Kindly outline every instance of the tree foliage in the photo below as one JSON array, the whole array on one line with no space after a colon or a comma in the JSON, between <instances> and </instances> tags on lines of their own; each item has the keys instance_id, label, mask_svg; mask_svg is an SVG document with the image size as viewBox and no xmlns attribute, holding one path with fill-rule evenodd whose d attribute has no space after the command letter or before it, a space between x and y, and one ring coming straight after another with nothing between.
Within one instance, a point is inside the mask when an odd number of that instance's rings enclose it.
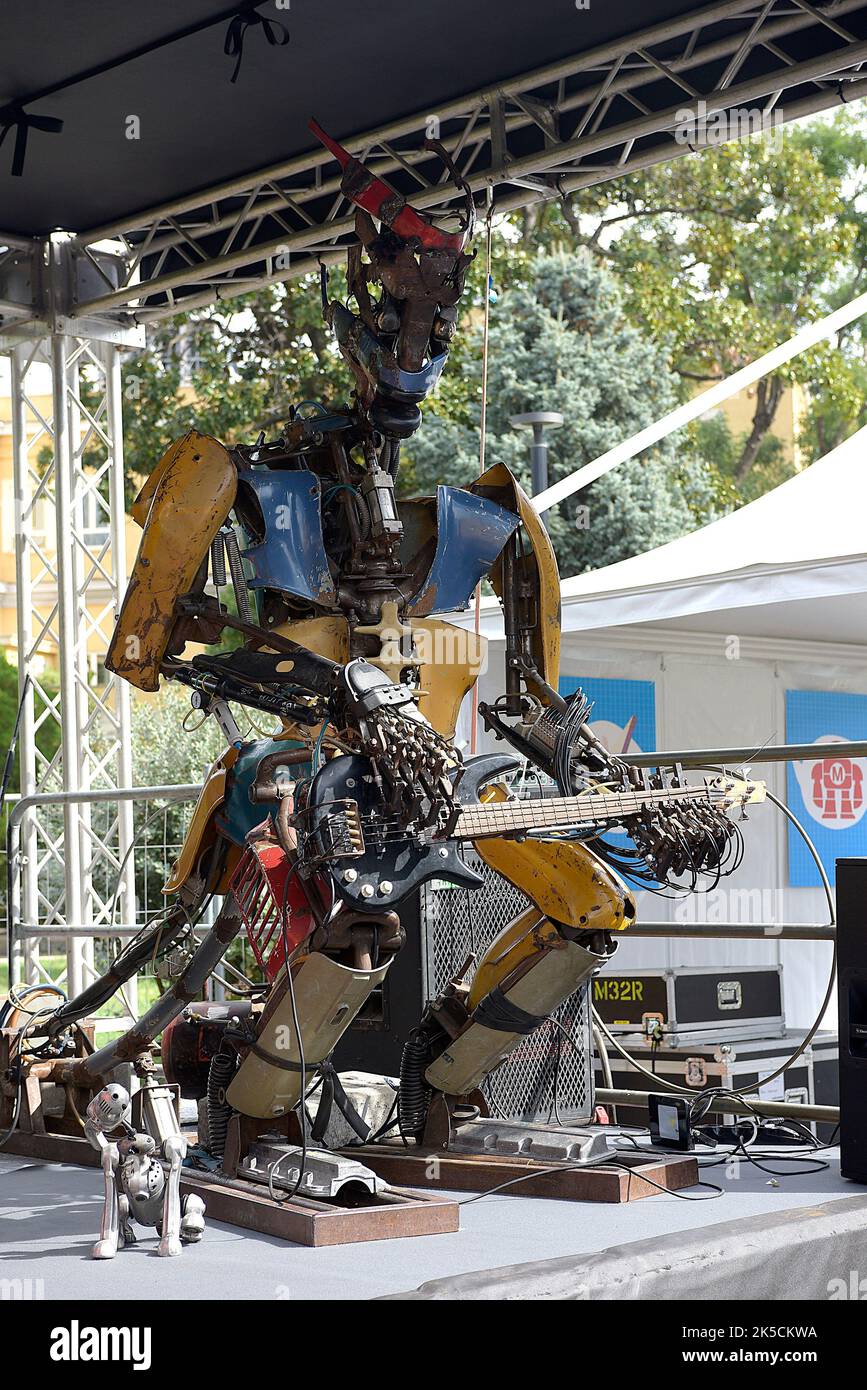
<instances>
[{"instance_id":1,"label":"tree foliage","mask_svg":"<svg viewBox=\"0 0 867 1390\"><path fill-rule=\"evenodd\" d=\"M527 282L508 289L493 306L490 336L486 459L506 463L529 488L529 431L511 426L509 417L532 410L557 411L565 415L562 428L548 432L551 482L594 459L666 412L676 403L676 384L663 349L626 320L620 288L612 275L586 252L555 251L538 253L528 265ZM717 492L715 476L688 453L671 441L610 473L545 515L564 575L610 563L684 533L714 515ZM474 383L462 416L442 417L434 400L421 430L409 443L403 489L428 493L440 481L464 485L478 474L481 370L477 340L464 379Z\"/></svg>"},{"instance_id":2,"label":"tree foliage","mask_svg":"<svg viewBox=\"0 0 867 1390\"><path fill-rule=\"evenodd\" d=\"M855 115L845 113L682 157L575 195L564 207L552 203L525 228L525 234L549 244L567 235L615 271L624 289L626 313L658 343L666 344L684 395L731 374L859 292L867 267L867 216L862 208L867 140ZM860 329L853 329L842 353L837 343L802 355L756 386L750 428L728 453L732 479L742 496L751 496L783 479L769 463L768 445L784 388L796 381L810 389L806 442L813 456L832 447L863 421L865 374Z\"/></svg>"},{"instance_id":3,"label":"tree foliage","mask_svg":"<svg viewBox=\"0 0 867 1390\"><path fill-rule=\"evenodd\" d=\"M504 460L527 480L529 436L508 426L509 415L533 409L556 409L566 416L565 428L550 437L552 478L593 458L709 383L725 377L863 289L867 270L867 134L856 113L848 111L674 160L510 215L494 234L487 458ZM858 322L831 342L799 357L755 388L748 429L735 435L721 416L706 420L595 484L547 516L564 573L610 561L659 543L782 482L793 466L774 433L784 389L795 382L807 391L800 437L802 459L818 458L867 421L867 364L862 326ZM131 491L173 439L194 425L231 443L254 439L261 427L273 434L292 406L308 398L340 405L350 390L349 375L322 321L316 276L160 325L146 349L125 363L126 447ZM439 480L464 483L477 474L481 392L481 329L485 271L483 234L469 278L449 367L436 396L426 404L424 429L407 446L400 486L405 493L429 491ZM345 294L345 279L332 271L331 294Z\"/></svg>"}]
</instances>

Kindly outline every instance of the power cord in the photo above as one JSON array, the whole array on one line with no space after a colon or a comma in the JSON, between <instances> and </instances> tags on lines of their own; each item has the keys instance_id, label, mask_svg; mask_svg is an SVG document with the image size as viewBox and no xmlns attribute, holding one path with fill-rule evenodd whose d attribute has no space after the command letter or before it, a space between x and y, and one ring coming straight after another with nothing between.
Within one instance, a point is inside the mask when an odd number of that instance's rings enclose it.
<instances>
[{"instance_id":1,"label":"power cord","mask_svg":"<svg viewBox=\"0 0 867 1390\"><path fill-rule=\"evenodd\" d=\"M287 926L287 910L289 886L298 869L297 861L290 866L284 886L281 908L281 929L286 975L295 1034L298 1045L301 1083L298 1111L301 1130L301 1160L293 1189L282 1200L276 1197L273 1184L274 1174L287 1155L280 1156L268 1169L268 1187L271 1200L280 1205L286 1204L296 1196L304 1179L307 1164L306 1081L306 1061L291 968Z\"/></svg>"},{"instance_id":2,"label":"power cord","mask_svg":"<svg viewBox=\"0 0 867 1390\"><path fill-rule=\"evenodd\" d=\"M818 1031L833 996L837 971L837 950L835 942L833 951L831 969L825 994L814 1023L793 1053L786 1059L782 1065L768 1075L759 1078L746 1094L754 1094L763 1086L783 1075L806 1050ZM766 796L780 810L799 832L815 863L822 882L829 911L829 926L836 926L836 917L833 893L824 867L814 844L806 830L790 810L769 789ZM593 1012L594 1020L600 1031L613 1048L639 1073L652 1081L655 1087L684 1095L695 1095L694 1090L666 1080L645 1067L619 1044L594 1007ZM741 1093L725 1092L733 1095Z\"/></svg>"},{"instance_id":3,"label":"power cord","mask_svg":"<svg viewBox=\"0 0 867 1390\"><path fill-rule=\"evenodd\" d=\"M607 1157L594 1165L598 1168L613 1167L627 1172L630 1177L640 1177L641 1181L668 1195L684 1201L701 1201L712 1200L725 1195L725 1189L715 1184L700 1181L694 1186L711 1189L711 1196L696 1196L670 1189L643 1174L637 1173L632 1165ZM535 1170L508 1180L470 1198L463 1199L457 1203L458 1206L469 1205L522 1182L549 1174L560 1173L567 1169L578 1170L591 1165L566 1161L557 1165L542 1169Z\"/></svg>"}]
</instances>

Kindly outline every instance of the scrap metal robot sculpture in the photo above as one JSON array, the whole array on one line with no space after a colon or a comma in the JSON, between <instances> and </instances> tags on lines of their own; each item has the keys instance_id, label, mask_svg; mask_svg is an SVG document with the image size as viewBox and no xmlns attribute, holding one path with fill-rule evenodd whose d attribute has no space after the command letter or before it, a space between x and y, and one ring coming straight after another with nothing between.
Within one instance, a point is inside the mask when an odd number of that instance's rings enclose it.
<instances>
[{"instance_id":1,"label":"scrap metal robot sculpture","mask_svg":"<svg viewBox=\"0 0 867 1390\"><path fill-rule=\"evenodd\" d=\"M330 299L323 270L323 312L355 380L352 402L337 409L310 403L297 407L278 440L230 448L194 430L167 449L132 507L144 532L106 664L142 691L157 691L162 677L190 687L194 706L217 718L229 745L210 770L167 885L168 909L82 995L59 1008L49 1026L54 1036L101 1003L157 955L181 961L172 985L127 1033L69 1068L78 1084L99 1084L120 1063L143 1058L161 1033L168 1075L194 1052L201 1073L186 1093L208 1098L208 1144L219 1156L233 1115L270 1123L289 1116L314 1078L331 1099L341 1091L329 1060L337 1042L387 975L404 938L399 903L428 878L474 887L482 881L459 855L464 842L527 897L530 906L486 948L468 982L460 975L429 1003L405 1047L399 1103L400 1129L406 1140L422 1142L435 1099L450 1124L493 1069L610 958L636 907L619 869L654 882L721 871L741 842L727 809L746 794L727 782L687 787L676 772L651 778L628 768L593 738L583 695L559 696L559 579L552 545L535 509L507 468L497 463L465 487L439 486L435 497L406 501L395 496L401 446L421 425L420 405L443 373L470 258L473 202L442 147L435 146L464 201L450 228L418 212L313 123L342 168L342 191L356 206L357 243L348 253L349 306ZM516 753L463 759L453 741L459 709L481 669L484 641L440 616L464 607L486 578L502 602L506 637L506 690L481 715ZM244 930L264 974L262 995L221 1005L201 1003L210 974ZM561 797L527 803L511 796L503 780L523 759L557 779ZM282 725L273 738L244 739L230 706L271 712ZM223 899L218 917L200 941L193 929L213 896ZM601 835L612 824L628 830L630 849L613 849ZM226 629L243 639L232 650L212 651Z\"/></svg>"}]
</instances>

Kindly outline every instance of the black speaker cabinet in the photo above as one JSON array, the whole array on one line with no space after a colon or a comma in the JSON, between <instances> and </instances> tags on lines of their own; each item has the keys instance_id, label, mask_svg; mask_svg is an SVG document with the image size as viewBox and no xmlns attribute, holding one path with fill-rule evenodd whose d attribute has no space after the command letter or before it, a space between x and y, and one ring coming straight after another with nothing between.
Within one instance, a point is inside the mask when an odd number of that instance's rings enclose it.
<instances>
[{"instance_id":1,"label":"black speaker cabinet","mask_svg":"<svg viewBox=\"0 0 867 1390\"><path fill-rule=\"evenodd\" d=\"M484 886L470 893L441 882L428 884L401 904L400 913L407 940L386 977L383 988L374 992L335 1050L333 1060L339 1071L356 1070L398 1076L403 1043L418 1023L427 1000L435 996L472 955L480 956L500 930L528 907L528 900L471 852L466 857L483 878ZM564 1041L561 1031L551 1022L523 1040L506 1061L486 1079L483 1088L493 1115L503 1119L586 1122L594 1110L589 992L586 985L560 1007L559 1020L573 1042Z\"/></svg>"},{"instance_id":2,"label":"black speaker cabinet","mask_svg":"<svg viewBox=\"0 0 867 1390\"><path fill-rule=\"evenodd\" d=\"M867 1184L867 858L837 859L837 917L840 1108L841 1173L844 1177Z\"/></svg>"}]
</instances>

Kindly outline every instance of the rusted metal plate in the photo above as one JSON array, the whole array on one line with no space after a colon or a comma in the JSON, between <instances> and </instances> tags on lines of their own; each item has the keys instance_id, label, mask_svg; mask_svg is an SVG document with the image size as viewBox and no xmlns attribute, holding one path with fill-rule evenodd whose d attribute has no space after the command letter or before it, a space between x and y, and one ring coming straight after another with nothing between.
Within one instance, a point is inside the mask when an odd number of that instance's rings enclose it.
<instances>
[{"instance_id":1,"label":"rusted metal plate","mask_svg":"<svg viewBox=\"0 0 867 1390\"><path fill-rule=\"evenodd\" d=\"M460 1229L458 1203L429 1192L415 1192L395 1188L363 1205L345 1207L300 1197L284 1202L274 1202L255 1185L213 1174L185 1172L181 1179L181 1195L194 1192L205 1201L207 1218L311 1247L316 1247L456 1232Z\"/></svg>"},{"instance_id":2,"label":"rusted metal plate","mask_svg":"<svg viewBox=\"0 0 867 1390\"><path fill-rule=\"evenodd\" d=\"M656 1195L660 1186L669 1192L692 1186L699 1181L698 1163L694 1157L687 1155L660 1156L649 1159L642 1155L623 1154L619 1161L629 1168L629 1173L620 1167L570 1167L566 1165L555 1171L548 1165L530 1160L491 1156L454 1155L422 1147L410 1153L389 1144L352 1148L351 1154L387 1181L409 1185L417 1189L446 1189L458 1191L484 1192L517 1178L523 1179L503 1189L504 1193L513 1195L619 1204Z\"/></svg>"}]
</instances>

